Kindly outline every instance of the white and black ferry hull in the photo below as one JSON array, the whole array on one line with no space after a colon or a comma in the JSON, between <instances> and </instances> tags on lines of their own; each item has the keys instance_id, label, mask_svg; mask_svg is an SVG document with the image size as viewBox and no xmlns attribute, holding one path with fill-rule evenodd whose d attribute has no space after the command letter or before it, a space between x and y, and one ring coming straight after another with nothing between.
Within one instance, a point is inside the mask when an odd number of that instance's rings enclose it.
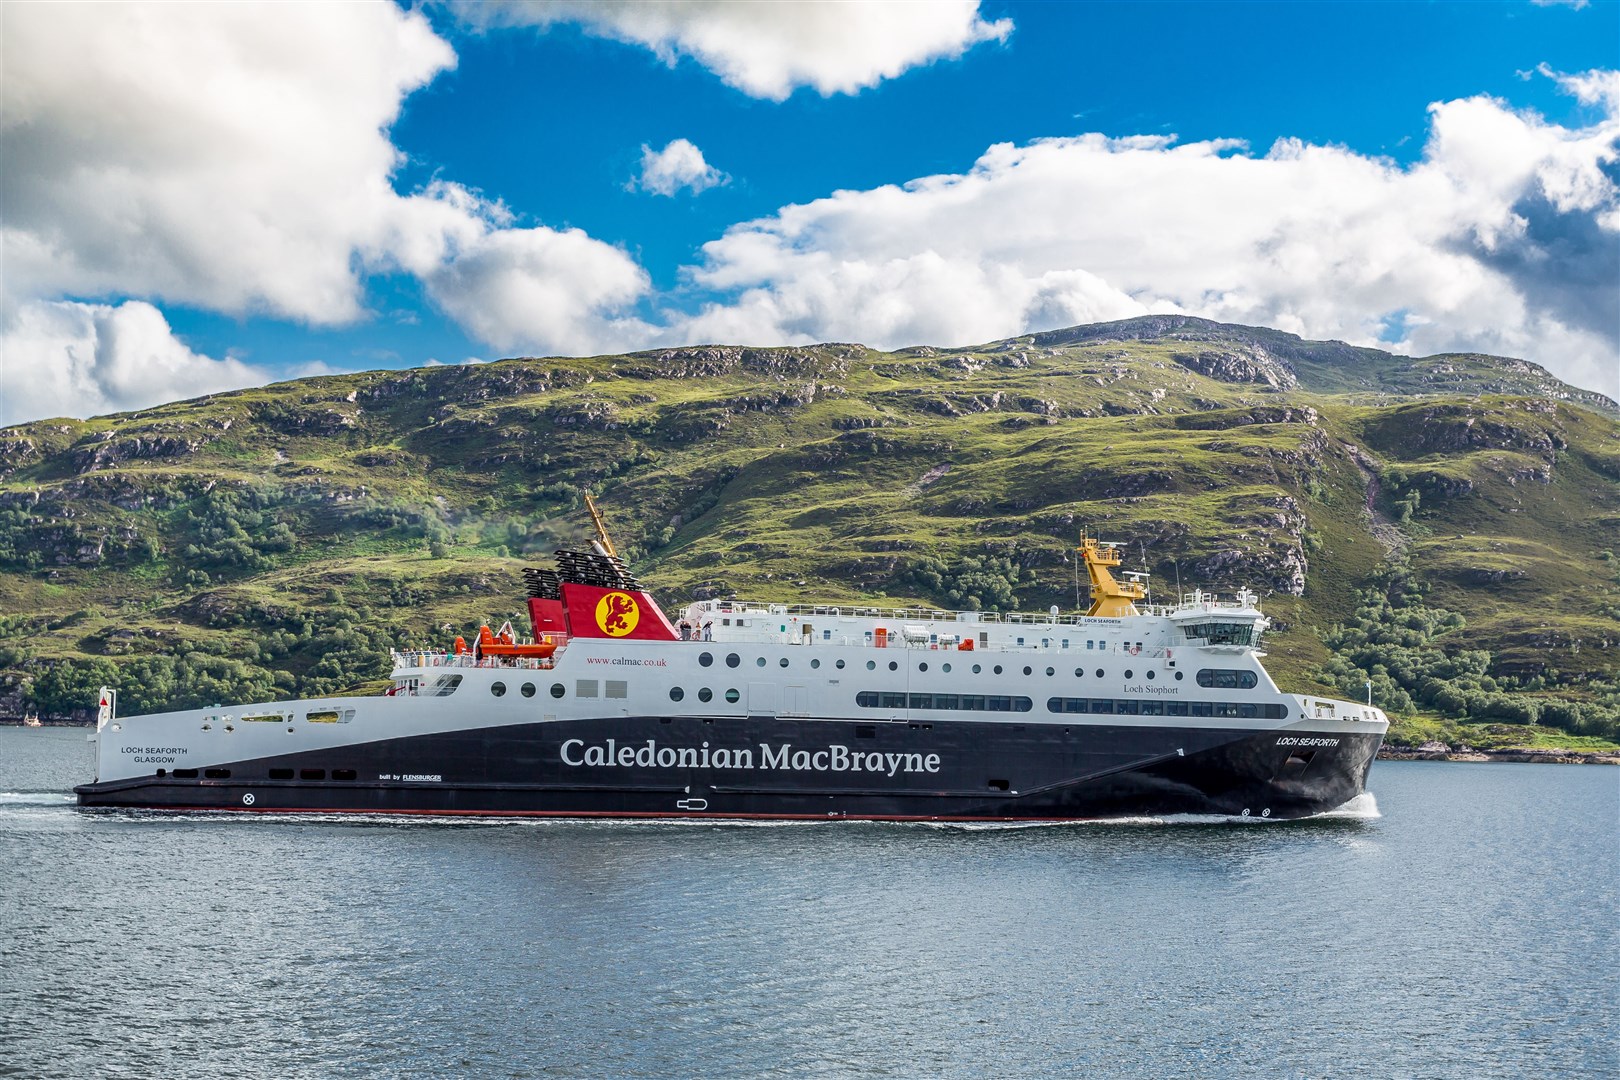
<instances>
[{"instance_id":1,"label":"white and black ferry hull","mask_svg":"<svg viewBox=\"0 0 1620 1080\"><path fill-rule=\"evenodd\" d=\"M1191 814L1297 819L1337 808L1361 793L1383 736L1383 725L1306 721L1262 730L1249 727L976 722L867 722L780 717L619 717L474 727L266 755L83 785L76 790L81 806L155 809L509 816L972 821L1038 821Z\"/></svg>"}]
</instances>

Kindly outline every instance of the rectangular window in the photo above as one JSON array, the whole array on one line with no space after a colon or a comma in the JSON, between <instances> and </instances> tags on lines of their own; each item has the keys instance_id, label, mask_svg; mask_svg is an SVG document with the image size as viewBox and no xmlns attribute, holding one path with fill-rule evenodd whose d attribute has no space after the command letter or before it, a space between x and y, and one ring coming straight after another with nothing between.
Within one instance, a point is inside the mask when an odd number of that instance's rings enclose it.
<instances>
[{"instance_id":1,"label":"rectangular window","mask_svg":"<svg viewBox=\"0 0 1620 1080\"><path fill-rule=\"evenodd\" d=\"M1167 702L1165 705L1166 715L1173 716L1188 716L1188 705L1184 702Z\"/></svg>"},{"instance_id":2,"label":"rectangular window","mask_svg":"<svg viewBox=\"0 0 1620 1080\"><path fill-rule=\"evenodd\" d=\"M270 768L268 777L272 780L291 780L294 774L292 769L288 768Z\"/></svg>"},{"instance_id":3,"label":"rectangular window","mask_svg":"<svg viewBox=\"0 0 1620 1080\"><path fill-rule=\"evenodd\" d=\"M1061 648L1066 650L1070 647L1070 643L1069 639L1062 639Z\"/></svg>"},{"instance_id":4,"label":"rectangular window","mask_svg":"<svg viewBox=\"0 0 1620 1080\"><path fill-rule=\"evenodd\" d=\"M1140 711L1142 715L1156 716L1160 716L1164 715L1164 703L1160 701L1143 701L1140 705Z\"/></svg>"},{"instance_id":5,"label":"rectangular window","mask_svg":"<svg viewBox=\"0 0 1620 1080\"><path fill-rule=\"evenodd\" d=\"M1113 714L1113 701L1104 699L1093 699L1090 703L1090 712L1094 714Z\"/></svg>"},{"instance_id":6,"label":"rectangular window","mask_svg":"<svg viewBox=\"0 0 1620 1080\"><path fill-rule=\"evenodd\" d=\"M1025 640L1023 636L1018 636L1015 643L1021 646L1025 644Z\"/></svg>"},{"instance_id":7,"label":"rectangular window","mask_svg":"<svg viewBox=\"0 0 1620 1080\"><path fill-rule=\"evenodd\" d=\"M356 770L350 769L337 769L332 771L332 778L337 781L353 781L357 779L357 775Z\"/></svg>"},{"instance_id":8,"label":"rectangular window","mask_svg":"<svg viewBox=\"0 0 1620 1080\"><path fill-rule=\"evenodd\" d=\"M1237 717L1240 711L1235 703L1222 703L1217 703L1215 707L1215 715L1219 717Z\"/></svg>"},{"instance_id":9,"label":"rectangular window","mask_svg":"<svg viewBox=\"0 0 1620 1080\"><path fill-rule=\"evenodd\" d=\"M605 684L605 692L604 697L612 699L623 699L627 698L627 682L620 680L607 680Z\"/></svg>"},{"instance_id":10,"label":"rectangular window","mask_svg":"<svg viewBox=\"0 0 1620 1080\"><path fill-rule=\"evenodd\" d=\"M1086 642L1086 648L1088 651L1093 650L1095 644L1094 640L1088 639Z\"/></svg>"},{"instance_id":11,"label":"rectangular window","mask_svg":"<svg viewBox=\"0 0 1620 1080\"><path fill-rule=\"evenodd\" d=\"M985 711L987 707L986 702L986 698L982 695L963 695L961 698L961 708L965 710L974 711Z\"/></svg>"},{"instance_id":12,"label":"rectangular window","mask_svg":"<svg viewBox=\"0 0 1620 1080\"><path fill-rule=\"evenodd\" d=\"M880 696L880 707L903 709L907 707L907 695L903 693L883 692Z\"/></svg>"},{"instance_id":13,"label":"rectangular window","mask_svg":"<svg viewBox=\"0 0 1620 1080\"><path fill-rule=\"evenodd\" d=\"M581 698L596 698L598 695L598 682L595 680L576 680L576 697Z\"/></svg>"},{"instance_id":14,"label":"rectangular window","mask_svg":"<svg viewBox=\"0 0 1620 1080\"><path fill-rule=\"evenodd\" d=\"M1213 711L1212 704L1208 702L1189 702L1190 715L1196 717L1208 717L1213 715Z\"/></svg>"},{"instance_id":15,"label":"rectangular window","mask_svg":"<svg viewBox=\"0 0 1620 1080\"><path fill-rule=\"evenodd\" d=\"M325 780L325 769L313 768L307 768L300 770L300 779L305 780Z\"/></svg>"},{"instance_id":16,"label":"rectangular window","mask_svg":"<svg viewBox=\"0 0 1620 1080\"><path fill-rule=\"evenodd\" d=\"M348 723L353 719L354 709L349 708L329 710L314 710L306 713L306 721L312 723Z\"/></svg>"},{"instance_id":17,"label":"rectangular window","mask_svg":"<svg viewBox=\"0 0 1620 1080\"><path fill-rule=\"evenodd\" d=\"M1115 712L1119 715L1136 715L1138 712L1138 702L1134 700L1117 700Z\"/></svg>"}]
</instances>

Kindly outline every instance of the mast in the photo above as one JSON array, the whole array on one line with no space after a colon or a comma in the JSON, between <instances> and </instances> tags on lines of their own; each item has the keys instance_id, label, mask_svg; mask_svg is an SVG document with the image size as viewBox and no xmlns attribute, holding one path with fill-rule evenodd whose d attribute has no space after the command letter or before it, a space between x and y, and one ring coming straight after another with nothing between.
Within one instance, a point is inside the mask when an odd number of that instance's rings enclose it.
<instances>
[{"instance_id":1,"label":"mast","mask_svg":"<svg viewBox=\"0 0 1620 1080\"><path fill-rule=\"evenodd\" d=\"M598 554L610 557L617 557L617 553L606 529L603 517L598 509L592 496L588 491L584 491L584 500L593 522L598 537L592 544Z\"/></svg>"},{"instance_id":2,"label":"mast","mask_svg":"<svg viewBox=\"0 0 1620 1080\"><path fill-rule=\"evenodd\" d=\"M1093 602L1086 615L1115 618L1139 615L1134 602L1144 599L1146 590L1141 581L1117 582L1110 572L1110 568L1118 567L1121 561L1118 547L1112 544L1103 544L1094 538L1083 536L1079 551L1084 559L1091 582L1091 594Z\"/></svg>"}]
</instances>

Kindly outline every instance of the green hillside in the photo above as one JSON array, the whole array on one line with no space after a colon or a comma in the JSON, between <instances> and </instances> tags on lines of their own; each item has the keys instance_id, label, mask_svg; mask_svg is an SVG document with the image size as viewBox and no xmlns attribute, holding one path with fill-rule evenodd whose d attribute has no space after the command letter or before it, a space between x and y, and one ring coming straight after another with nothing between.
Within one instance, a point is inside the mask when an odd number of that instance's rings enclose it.
<instances>
[{"instance_id":1,"label":"green hillside","mask_svg":"<svg viewBox=\"0 0 1620 1080\"><path fill-rule=\"evenodd\" d=\"M621 548L666 604L729 593L787 601L871 598L953 607L1074 606L1073 546L1080 528L1125 543L1165 599L1183 587L1257 588L1276 622L1267 663L1284 686L1359 694L1369 674L1380 702L1430 726L1445 720L1544 725L1611 739L1620 734L1620 563L1620 422L1613 401L1566 386L1527 362L1476 356L1409 358L1267 330L1153 316L958 349L696 347L590 359L549 358L316 378L89 420L49 419L0 432L0 715L79 708L103 679L121 685L126 712L362 686L385 675L389 644L431 642L522 613L520 568L583 536L582 486L597 493Z\"/></svg>"}]
</instances>

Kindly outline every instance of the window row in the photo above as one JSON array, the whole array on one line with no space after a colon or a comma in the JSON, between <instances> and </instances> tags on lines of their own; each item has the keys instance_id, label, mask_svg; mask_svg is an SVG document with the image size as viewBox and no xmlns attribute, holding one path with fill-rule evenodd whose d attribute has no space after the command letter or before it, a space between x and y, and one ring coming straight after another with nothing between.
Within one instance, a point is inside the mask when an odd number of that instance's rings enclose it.
<instances>
[{"instance_id":1,"label":"window row","mask_svg":"<svg viewBox=\"0 0 1620 1080\"><path fill-rule=\"evenodd\" d=\"M327 770L322 768L305 768L297 770L290 768L270 768L267 775L270 780L292 780L296 777L302 780L322 781L327 779ZM205 779L230 779L233 773L227 768L208 768L200 771ZM331 780L340 782L357 780L357 771L352 769L333 769L331 773ZM179 768L172 771L173 779L195 779L200 775L197 768ZM158 768L154 774L160 778L170 775L169 770Z\"/></svg>"},{"instance_id":2,"label":"window row","mask_svg":"<svg viewBox=\"0 0 1620 1080\"><path fill-rule=\"evenodd\" d=\"M997 695L974 695L880 692L866 691L857 694L857 705L864 708L911 709L939 709L969 711L1026 712L1032 709L1032 701L1029 697Z\"/></svg>"},{"instance_id":3,"label":"window row","mask_svg":"<svg viewBox=\"0 0 1620 1080\"><path fill-rule=\"evenodd\" d=\"M1183 716L1203 717L1287 719L1288 706L1278 703L1250 703L1069 698L1048 698L1047 707L1050 712L1099 715Z\"/></svg>"},{"instance_id":4,"label":"window row","mask_svg":"<svg viewBox=\"0 0 1620 1080\"><path fill-rule=\"evenodd\" d=\"M1257 685L1257 676L1253 671L1228 669L1202 669L1197 672L1196 679L1199 686L1207 688L1236 689L1250 689Z\"/></svg>"},{"instance_id":5,"label":"window row","mask_svg":"<svg viewBox=\"0 0 1620 1080\"><path fill-rule=\"evenodd\" d=\"M696 693L698 700L706 703L711 701L714 696L713 690L707 687L702 687ZM733 687L725 691L723 696L726 702L736 704L740 699L740 692ZM685 693L684 689L680 687L673 687L669 692L670 700L678 702L684 699Z\"/></svg>"}]
</instances>

